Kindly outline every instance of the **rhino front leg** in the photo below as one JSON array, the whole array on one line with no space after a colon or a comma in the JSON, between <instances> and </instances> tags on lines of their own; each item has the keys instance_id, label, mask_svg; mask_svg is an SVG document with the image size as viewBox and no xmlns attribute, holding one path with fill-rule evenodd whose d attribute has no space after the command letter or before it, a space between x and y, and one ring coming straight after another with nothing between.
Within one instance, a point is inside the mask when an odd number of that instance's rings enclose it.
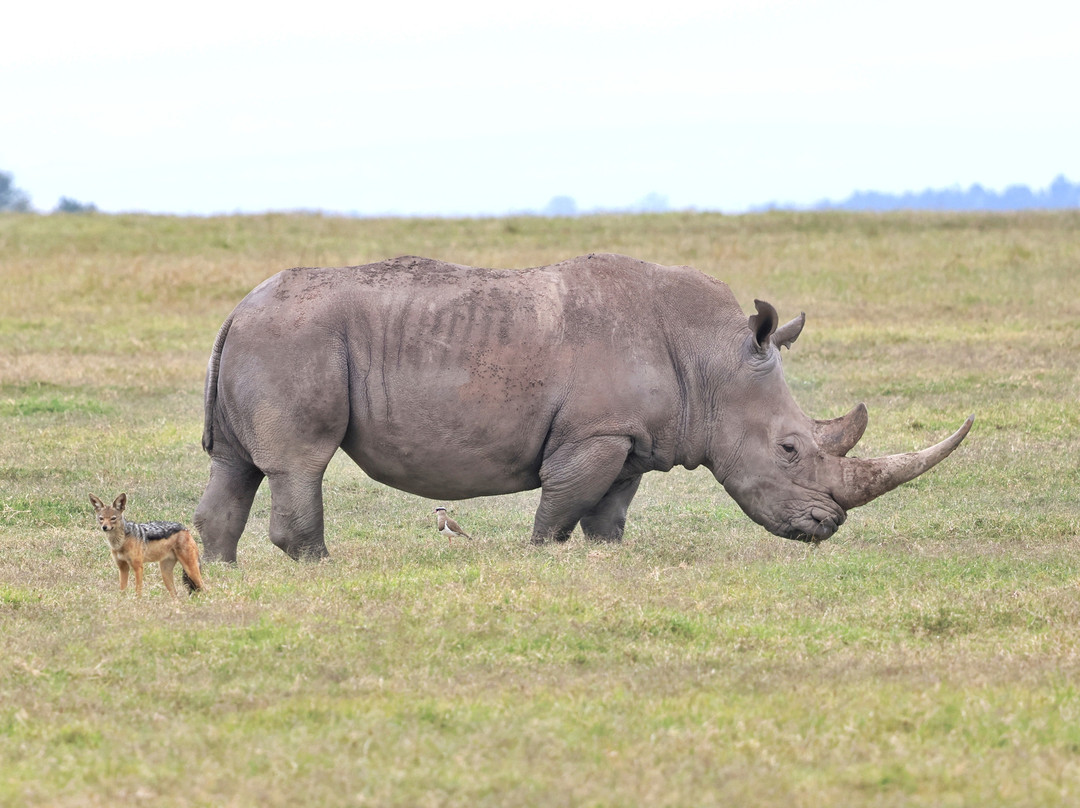
<instances>
[{"instance_id":1,"label":"rhino front leg","mask_svg":"<svg viewBox=\"0 0 1080 808\"><path fill-rule=\"evenodd\" d=\"M195 512L194 525L204 545L204 558L209 561L236 562L238 541L245 527L255 495L264 477L263 473L252 464L237 460L215 457L212 461L210 479Z\"/></svg>"},{"instance_id":2,"label":"rhino front leg","mask_svg":"<svg viewBox=\"0 0 1080 808\"><path fill-rule=\"evenodd\" d=\"M641 482L641 474L632 477L616 481L596 506L581 518L580 524L585 535L590 539L606 541L618 541L622 539L628 508Z\"/></svg>"},{"instance_id":3,"label":"rhino front leg","mask_svg":"<svg viewBox=\"0 0 1080 808\"><path fill-rule=\"evenodd\" d=\"M602 436L575 443L562 445L543 461L540 472L542 492L539 505L535 515L532 539L533 543L542 543L548 539L566 541L580 521L598 508L612 487L621 471L631 447L630 438L623 436Z\"/></svg>"}]
</instances>

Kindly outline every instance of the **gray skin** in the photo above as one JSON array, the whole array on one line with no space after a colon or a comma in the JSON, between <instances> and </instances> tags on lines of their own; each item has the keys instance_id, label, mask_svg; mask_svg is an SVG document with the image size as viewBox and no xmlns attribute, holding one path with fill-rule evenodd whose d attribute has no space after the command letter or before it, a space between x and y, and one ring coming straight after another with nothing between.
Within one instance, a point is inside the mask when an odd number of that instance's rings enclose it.
<instances>
[{"instance_id":1,"label":"gray skin","mask_svg":"<svg viewBox=\"0 0 1080 808\"><path fill-rule=\"evenodd\" d=\"M591 539L620 540L629 506L644 472L705 465L752 519L781 537L809 541L826 540L845 521L847 511L924 472L950 453L967 434L972 418L952 437L922 452L868 460L845 457L867 426L865 406L832 421L814 421L798 408L784 380L779 351L799 337L804 317L780 326L773 306L756 300L756 314L746 317L726 284L688 267L664 267L617 255L587 255L552 266L515 270L479 269L408 256L360 267L289 269L270 278L245 297L222 326L210 359L206 383L204 445L212 459L210 479L194 518L210 559L233 561L257 489L265 475L271 488L270 540L294 559L325 557L322 493L323 472L339 446L374 480L423 497L442 501L542 488L532 540L566 540L578 524Z\"/></svg>"}]
</instances>

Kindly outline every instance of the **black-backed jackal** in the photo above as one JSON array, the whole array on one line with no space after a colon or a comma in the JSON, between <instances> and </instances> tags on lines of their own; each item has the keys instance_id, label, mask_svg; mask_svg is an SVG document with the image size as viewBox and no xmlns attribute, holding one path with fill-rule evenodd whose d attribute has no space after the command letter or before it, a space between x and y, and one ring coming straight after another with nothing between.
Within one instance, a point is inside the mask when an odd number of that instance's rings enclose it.
<instances>
[{"instance_id":1,"label":"black-backed jackal","mask_svg":"<svg viewBox=\"0 0 1080 808\"><path fill-rule=\"evenodd\" d=\"M188 530L183 525L173 522L134 523L126 521L123 515L126 504L126 493L121 493L109 507L91 493L90 500L119 571L120 590L126 589L130 569L134 571L136 596L141 596L144 564L158 562L165 586L172 596L177 597L173 576L173 568L178 560L183 570L183 580L189 591L201 590L203 586L200 571L198 546Z\"/></svg>"}]
</instances>

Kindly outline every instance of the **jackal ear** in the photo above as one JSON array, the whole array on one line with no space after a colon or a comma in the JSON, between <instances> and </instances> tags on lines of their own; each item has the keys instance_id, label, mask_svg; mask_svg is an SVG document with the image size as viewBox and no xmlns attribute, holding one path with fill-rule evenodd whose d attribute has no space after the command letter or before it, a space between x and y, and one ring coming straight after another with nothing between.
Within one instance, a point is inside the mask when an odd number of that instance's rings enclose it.
<instances>
[{"instance_id":1,"label":"jackal ear","mask_svg":"<svg viewBox=\"0 0 1080 808\"><path fill-rule=\"evenodd\" d=\"M126 493L121 493L114 501L112 507L119 511L124 511L126 504Z\"/></svg>"},{"instance_id":2,"label":"jackal ear","mask_svg":"<svg viewBox=\"0 0 1080 808\"><path fill-rule=\"evenodd\" d=\"M99 510L105 507L103 502L93 494L91 492L89 495L89 499L91 503L95 510Z\"/></svg>"}]
</instances>

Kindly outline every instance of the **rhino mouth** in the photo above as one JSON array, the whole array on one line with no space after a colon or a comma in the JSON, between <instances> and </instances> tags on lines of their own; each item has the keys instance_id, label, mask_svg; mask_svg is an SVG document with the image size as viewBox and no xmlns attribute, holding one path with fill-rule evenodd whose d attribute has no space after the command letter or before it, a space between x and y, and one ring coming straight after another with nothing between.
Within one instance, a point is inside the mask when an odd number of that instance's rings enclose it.
<instances>
[{"instance_id":1,"label":"rhino mouth","mask_svg":"<svg viewBox=\"0 0 1080 808\"><path fill-rule=\"evenodd\" d=\"M808 515L792 522L791 528L781 534L783 538L816 544L833 536L846 519L846 514L842 511L834 513L816 507L811 509Z\"/></svg>"}]
</instances>

